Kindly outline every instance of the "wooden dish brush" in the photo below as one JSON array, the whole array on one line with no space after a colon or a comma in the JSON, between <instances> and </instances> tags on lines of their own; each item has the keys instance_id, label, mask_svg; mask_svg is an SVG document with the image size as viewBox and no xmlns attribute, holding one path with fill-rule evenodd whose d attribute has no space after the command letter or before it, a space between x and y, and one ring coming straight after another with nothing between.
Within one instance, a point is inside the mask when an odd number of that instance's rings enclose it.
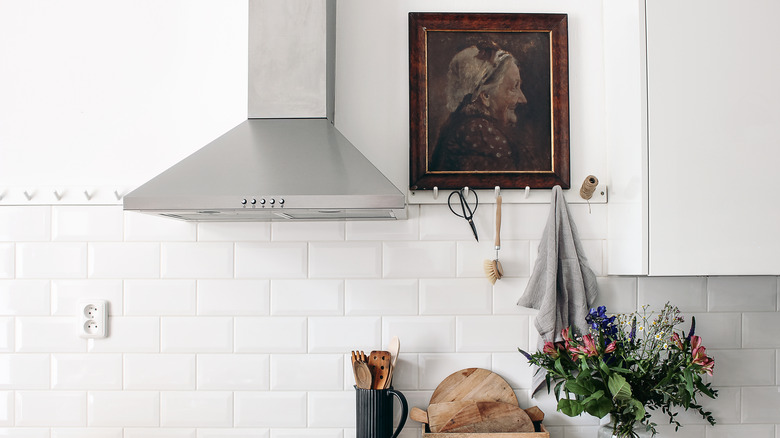
<instances>
[{"instance_id":1,"label":"wooden dish brush","mask_svg":"<svg viewBox=\"0 0 780 438\"><path fill-rule=\"evenodd\" d=\"M495 284L496 280L503 278L503 269L498 256L500 248L501 209L502 198L499 194L496 199L496 221L495 242L496 258L493 260L484 260L483 267L486 275L491 284Z\"/></svg>"}]
</instances>

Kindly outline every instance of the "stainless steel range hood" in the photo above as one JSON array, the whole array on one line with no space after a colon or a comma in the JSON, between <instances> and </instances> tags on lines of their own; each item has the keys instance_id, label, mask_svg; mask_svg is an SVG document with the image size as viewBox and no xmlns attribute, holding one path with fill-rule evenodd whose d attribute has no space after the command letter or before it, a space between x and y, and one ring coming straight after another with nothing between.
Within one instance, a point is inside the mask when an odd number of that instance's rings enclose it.
<instances>
[{"instance_id":1,"label":"stainless steel range hood","mask_svg":"<svg viewBox=\"0 0 780 438\"><path fill-rule=\"evenodd\" d=\"M325 117L297 118L250 118L124 197L124 209L192 221L361 220L406 219L405 196L333 126L335 69L335 0L322 0L325 22L325 71L326 75ZM264 56L252 51L259 33L252 30L263 13L263 4L270 5L272 0L250 0L250 90L261 85L267 88L275 85L257 84L258 78L252 76L252 56ZM251 117L254 97L250 91L249 104ZM303 0L306 8L313 0ZM292 3L274 1L276 5Z\"/></svg>"}]
</instances>

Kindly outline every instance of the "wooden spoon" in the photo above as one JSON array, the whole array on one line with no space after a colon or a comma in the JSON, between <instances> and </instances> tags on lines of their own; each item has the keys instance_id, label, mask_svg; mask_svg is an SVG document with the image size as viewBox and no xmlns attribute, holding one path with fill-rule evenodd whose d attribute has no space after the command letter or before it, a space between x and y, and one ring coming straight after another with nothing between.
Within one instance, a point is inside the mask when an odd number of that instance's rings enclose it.
<instances>
[{"instance_id":1,"label":"wooden spoon","mask_svg":"<svg viewBox=\"0 0 780 438\"><path fill-rule=\"evenodd\" d=\"M367 363L363 361L357 360L353 364L353 371L355 376L356 382L357 387L363 389L371 389L372 385L372 376Z\"/></svg>"}]
</instances>

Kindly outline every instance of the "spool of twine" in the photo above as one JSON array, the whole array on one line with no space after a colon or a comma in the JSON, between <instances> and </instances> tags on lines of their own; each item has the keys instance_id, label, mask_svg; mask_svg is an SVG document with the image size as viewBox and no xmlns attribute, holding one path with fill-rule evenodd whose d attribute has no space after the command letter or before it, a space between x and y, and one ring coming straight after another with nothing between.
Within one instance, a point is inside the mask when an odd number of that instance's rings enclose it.
<instances>
[{"instance_id":1,"label":"spool of twine","mask_svg":"<svg viewBox=\"0 0 780 438\"><path fill-rule=\"evenodd\" d=\"M581 197L586 200L590 200L598 184L598 178L592 175L588 175L585 179L581 187L580 192Z\"/></svg>"}]
</instances>

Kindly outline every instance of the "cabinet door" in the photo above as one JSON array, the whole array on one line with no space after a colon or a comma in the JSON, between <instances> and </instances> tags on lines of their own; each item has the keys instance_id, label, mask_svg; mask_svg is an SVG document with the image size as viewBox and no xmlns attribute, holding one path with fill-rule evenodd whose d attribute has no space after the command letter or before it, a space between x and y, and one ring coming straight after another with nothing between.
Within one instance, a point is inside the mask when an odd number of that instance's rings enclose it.
<instances>
[{"instance_id":1,"label":"cabinet door","mask_svg":"<svg viewBox=\"0 0 780 438\"><path fill-rule=\"evenodd\" d=\"M648 161L649 165L649 275L695 275L780 274L780 181L778 169L780 162L780 63L777 21L780 16L780 3L775 0L647 0Z\"/></svg>"}]
</instances>

